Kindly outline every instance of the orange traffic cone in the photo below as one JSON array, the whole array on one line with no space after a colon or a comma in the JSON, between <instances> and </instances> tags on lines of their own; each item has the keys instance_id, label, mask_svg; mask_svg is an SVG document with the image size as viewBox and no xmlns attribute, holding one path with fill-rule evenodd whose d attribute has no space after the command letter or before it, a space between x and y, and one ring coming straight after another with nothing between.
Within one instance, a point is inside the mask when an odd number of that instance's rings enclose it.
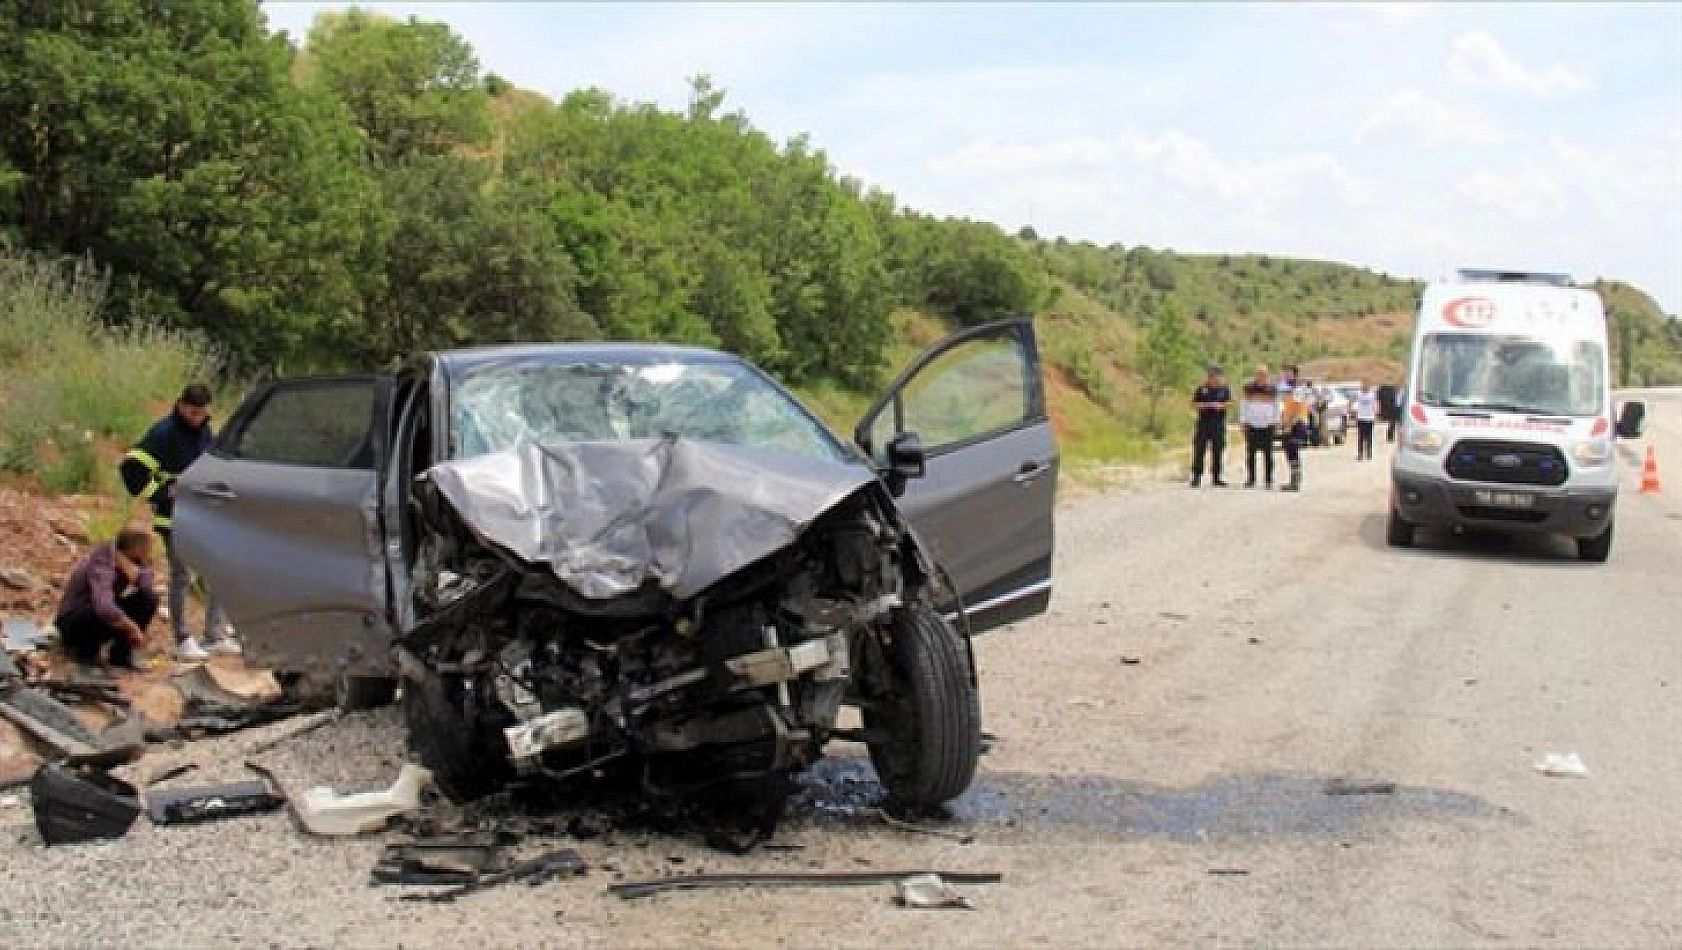
<instances>
[{"instance_id":1,"label":"orange traffic cone","mask_svg":"<svg viewBox=\"0 0 1682 950\"><path fill-rule=\"evenodd\" d=\"M1640 492L1646 494L1658 494L1661 490L1655 455L1653 447L1649 444L1643 466Z\"/></svg>"}]
</instances>

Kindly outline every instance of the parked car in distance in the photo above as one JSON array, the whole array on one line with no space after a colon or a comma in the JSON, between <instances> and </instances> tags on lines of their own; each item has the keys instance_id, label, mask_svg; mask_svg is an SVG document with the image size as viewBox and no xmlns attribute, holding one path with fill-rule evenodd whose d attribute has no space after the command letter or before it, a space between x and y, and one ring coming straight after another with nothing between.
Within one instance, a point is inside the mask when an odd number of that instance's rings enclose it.
<instances>
[{"instance_id":1,"label":"parked car in distance","mask_svg":"<svg viewBox=\"0 0 1682 950\"><path fill-rule=\"evenodd\" d=\"M980 750L979 698L968 633L1042 613L1050 599L1056 454L1032 325L1024 319L968 329L930 348L888 389L846 444L767 374L736 356L696 348L626 344L528 345L423 353L401 374L286 380L265 384L242 403L213 449L183 475L174 526L184 555L220 596L254 659L274 665L292 684L331 683L345 707L389 701L400 677L409 744L449 797L470 800L519 779L564 782L602 774L627 775L643 789L683 795L724 783L782 779L820 757L844 704L859 708L864 742L891 797L914 806L945 802L969 787Z\"/></svg>"},{"instance_id":2,"label":"parked car in distance","mask_svg":"<svg viewBox=\"0 0 1682 950\"><path fill-rule=\"evenodd\" d=\"M1354 396L1359 387L1354 384L1335 383L1318 385L1320 413L1321 420L1317 432L1316 444L1322 446L1330 444L1343 445L1354 422Z\"/></svg>"}]
</instances>

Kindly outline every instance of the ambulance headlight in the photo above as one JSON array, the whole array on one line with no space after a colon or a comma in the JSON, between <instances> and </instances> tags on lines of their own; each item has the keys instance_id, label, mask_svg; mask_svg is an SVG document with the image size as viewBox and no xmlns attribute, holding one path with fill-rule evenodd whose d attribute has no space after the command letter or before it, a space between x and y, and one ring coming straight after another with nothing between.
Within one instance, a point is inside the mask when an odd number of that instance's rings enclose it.
<instances>
[{"instance_id":1,"label":"ambulance headlight","mask_svg":"<svg viewBox=\"0 0 1682 950\"><path fill-rule=\"evenodd\" d=\"M1612 458L1612 445L1610 440L1602 439L1595 439L1577 443L1573 448L1573 457L1579 463L1586 466L1598 466L1607 464Z\"/></svg>"},{"instance_id":2,"label":"ambulance headlight","mask_svg":"<svg viewBox=\"0 0 1682 950\"><path fill-rule=\"evenodd\" d=\"M1442 433L1434 430L1421 428L1411 428L1406 438L1406 445L1410 450L1424 454L1435 454L1443 448L1445 441Z\"/></svg>"}]
</instances>

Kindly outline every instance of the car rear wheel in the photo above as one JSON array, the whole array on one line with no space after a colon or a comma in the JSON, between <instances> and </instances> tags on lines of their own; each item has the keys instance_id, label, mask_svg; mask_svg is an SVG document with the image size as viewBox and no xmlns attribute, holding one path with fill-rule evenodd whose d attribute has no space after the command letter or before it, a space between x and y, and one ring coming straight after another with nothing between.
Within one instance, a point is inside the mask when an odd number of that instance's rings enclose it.
<instances>
[{"instance_id":1,"label":"car rear wheel","mask_svg":"<svg viewBox=\"0 0 1682 950\"><path fill-rule=\"evenodd\" d=\"M1398 512L1393 508L1389 511L1386 540L1390 546L1404 548L1412 547L1415 539L1415 526L1401 518Z\"/></svg>"},{"instance_id":2,"label":"car rear wheel","mask_svg":"<svg viewBox=\"0 0 1682 950\"><path fill-rule=\"evenodd\" d=\"M863 717L871 759L893 802L915 808L931 808L962 794L972 783L981 748L979 698L962 642L952 627L925 602L917 602L898 614L889 656L894 682L893 695L865 705Z\"/></svg>"},{"instance_id":3,"label":"car rear wheel","mask_svg":"<svg viewBox=\"0 0 1682 950\"><path fill-rule=\"evenodd\" d=\"M1612 545L1613 537L1613 524L1609 523L1604 531L1599 535L1594 537L1577 539L1578 556L1581 560L1596 563L1602 563L1608 560Z\"/></svg>"},{"instance_id":4,"label":"car rear wheel","mask_svg":"<svg viewBox=\"0 0 1682 950\"><path fill-rule=\"evenodd\" d=\"M407 663L402 678L402 703L409 749L432 774L434 784L445 796L457 803L469 802L500 790L512 776L512 770L503 754L501 737L481 734L461 712L458 689L454 700L443 676L417 663Z\"/></svg>"}]
</instances>

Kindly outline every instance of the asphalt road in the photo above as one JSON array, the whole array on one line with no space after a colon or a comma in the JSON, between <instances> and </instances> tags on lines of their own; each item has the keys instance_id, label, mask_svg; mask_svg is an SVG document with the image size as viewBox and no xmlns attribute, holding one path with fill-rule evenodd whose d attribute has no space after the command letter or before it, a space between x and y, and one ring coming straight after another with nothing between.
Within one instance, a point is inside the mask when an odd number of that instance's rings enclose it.
<instances>
[{"instance_id":1,"label":"asphalt road","mask_svg":"<svg viewBox=\"0 0 1682 950\"><path fill-rule=\"evenodd\" d=\"M594 869L586 879L488 892L444 907L401 903L364 883L381 841L305 842L278 815L194 828L145 828L109 845L44 850L31 840L25 807L0 811L0 945L667 946L1130 946L1171 944L1367 946L1682 946L1682 393L1651 394L1647 438L1621 447L1618 539L1609 564L1582 564L1566 541L1427 537L1409 552L1385 547L1386 457L1356 463L1352 445L1309 452L1303 493L1200 489L1160 480L1063 508L1053 613L979 641L986 727L997 739L948 830L974 836L970 844L883 827L854 806L873 789L857 748L842 744L773 850L729 858L683 838L622 834L577 844ZM619 877L707 871L874 870L923 867L1004 873L1003 885L968 887L975 911L910 911L892 905L890 888L681 893L630 903L602 894ZM288 747L279 768L303 780L389 777L401 742L392 713L357 718ZM234 777L246 738L227 738L168 754L206 763L205 778ZM1578 753L1587 777L1546 777L1533 766L1546 753ZM1656 445L1663 493L1638 494L1640 453Z\"/></svg>"}]
</instances>

